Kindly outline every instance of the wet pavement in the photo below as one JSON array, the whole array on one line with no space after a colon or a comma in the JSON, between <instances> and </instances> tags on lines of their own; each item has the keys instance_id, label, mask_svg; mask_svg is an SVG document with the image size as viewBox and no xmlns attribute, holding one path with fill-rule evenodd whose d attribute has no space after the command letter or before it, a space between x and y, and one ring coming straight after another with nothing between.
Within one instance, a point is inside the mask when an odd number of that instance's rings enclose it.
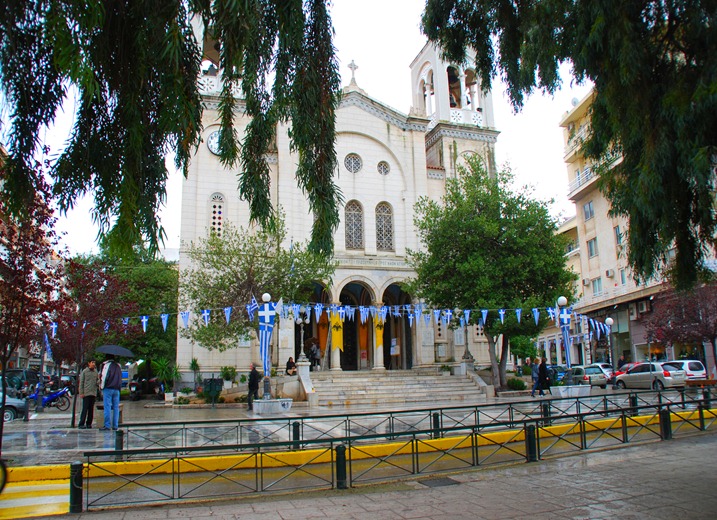
<instances>
[{"instance_id":1,"label":"wet pavement","mask_svg":"<svg viewBox=\"0 0 717 520\"><path fill-rule=\"evenodd\" d=\"M687 437L603 451L582 452L567 457L432 476L380 485L278 496L255 496L227 501L198 504L167 504L155 507L138 507L61 516L75 518L125 520L168 518L204 518L252 520L321 518L344 519L364 519L368 518L407 519L557 519L714 519L717 509L717 466L714 462L717 449L717 435L712 431Z\"/></svg>"},{"instance_id":2,"label":"wet pavement","mask_svg":"<svg viewBox=\"0 0 717 520\"><path fill-rule=\"evenodd\" d=\"M471 519L614 518L630 519L645 518L715 518L717 509L717 466L714 462L717 449L717 432L712 431L618 449L586 451L566 457L545 459L539 462L494 466L435 476L426 475L385 484L287 495L255 495L227 501L198 504L172 503L151 507L136 507L65 516L114 519L174 518L178 517L264 519L327 518L365 518L378 514L383 518ZM114 432L100 432L101 415L95 417L95 430L70 429L71 414L51 409L41 414L32 414L28 423L19 420L6 424L3 442L3 457L13 466L63 464L82 459L83 450L114 449ZM214 419L243 419L257 417L238 404L213 408L168 407L153 401L123 402L123 423L184 421ZM382 411L377 409L337 408L306 408L298 405L287 416L298 416ZM65 483L58 492L66 501ZM35 516L49 513L36 508ZM494 404L507 402L503 399L495 399Z\"/></svg>"}]
</instances>

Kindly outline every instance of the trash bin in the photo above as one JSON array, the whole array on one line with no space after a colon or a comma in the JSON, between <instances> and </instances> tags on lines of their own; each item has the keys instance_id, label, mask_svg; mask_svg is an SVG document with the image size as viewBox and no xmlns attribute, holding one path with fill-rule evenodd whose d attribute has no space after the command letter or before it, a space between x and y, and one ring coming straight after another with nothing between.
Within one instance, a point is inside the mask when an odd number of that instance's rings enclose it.
<instances>
[{"instance_id":1,"label":"trash bin","mask_svg":"<svg viewBox=\"0 0 717 520\"><path fill-rule=\"evenodd\" d=\"M204 380L204 393L205 397L212 400L214 403L223 389L223 379L219 378L208 378Z\"/></svg>"}]
</instances>

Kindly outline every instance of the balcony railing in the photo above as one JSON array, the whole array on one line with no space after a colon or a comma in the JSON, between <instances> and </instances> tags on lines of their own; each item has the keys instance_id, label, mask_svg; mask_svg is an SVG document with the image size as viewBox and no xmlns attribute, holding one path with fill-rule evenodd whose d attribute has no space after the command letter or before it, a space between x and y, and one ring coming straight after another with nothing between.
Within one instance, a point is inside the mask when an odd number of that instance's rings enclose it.
<instances>
[{"instance_id":1,"label":"balcony railing","mask_svg":"<svg viewBox=\"0 0 717 520\"><path fill-rule=\"evenodd\" d=\"M587 167L569 183L568 190L568 195L571 195L581 187L586 184L592 181L596 176L595 172L591 167Z\"/></svg>"}]
</instances>

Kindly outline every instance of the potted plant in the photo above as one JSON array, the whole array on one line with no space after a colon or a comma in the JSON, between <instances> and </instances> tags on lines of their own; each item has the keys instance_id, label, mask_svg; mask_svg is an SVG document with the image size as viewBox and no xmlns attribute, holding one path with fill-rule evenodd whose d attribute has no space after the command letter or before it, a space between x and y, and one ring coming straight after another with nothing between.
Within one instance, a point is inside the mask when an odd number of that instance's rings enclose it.
<instances>
[{"instance_id":1,"label":"potted plant","mask_svg":"<svg viewBox=\"0 0 717 520\"><path fill-rule=\"evenodd\" d=\"M451 374L451 366L447 364L444 364L440 366L441 374L444 376L450 376Z\"/></svg>"},{"instance_id":2,"label":"potted plant","mask_svg":"<svg viewBox=\"0 0 717 520\"><path fill-rule=\"evenodd\" d=\"M233 384L237 374L236 368L232 366L222 366L220 369L221 376L224 381L224 388L231 388Z\"/></svg>"},{"instance_id":3,"label":"potted plant","mask_svg":"<svg viewBox=\"0 0 717 520\"><path fill-rule=\"evenodd\" d=\"M195 393L197 390L197 386L202 383L199 375L200 369L200 365L196 357L193 357L189 365L189 369L193 372L194 378L194 387Z\"/></svg>"},{"instance_id":4,"label":"potted plant","mask_svg":"<svg viewBox=\"0 0 717 520\"><path fill-rule=\"evenodd\" d=\"M178 365L173 363L168 359L163 357L152 361L152 369L158 379L163 383L164 389L164 395L165 401L173 401L174 397L174 388L175 382L181 380L181 374Z\"/></svg>"}]
</instances>

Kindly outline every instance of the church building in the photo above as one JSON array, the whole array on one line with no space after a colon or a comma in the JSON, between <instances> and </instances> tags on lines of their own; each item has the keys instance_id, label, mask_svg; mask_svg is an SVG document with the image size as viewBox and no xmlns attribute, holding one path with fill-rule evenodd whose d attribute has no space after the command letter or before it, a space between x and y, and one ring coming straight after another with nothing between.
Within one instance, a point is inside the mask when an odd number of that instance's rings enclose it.
<instances>
[{"instance_id":1,"label":"church building","mask_svg":"<svg viewBox=\"0 0 717 520\"><path fill-rule=\"evenodd\" d=\"M419 303L415 297L403 291L400 284L414 274L407 263L406 250L421 247L413 222L414 206L423 195L439 200L444 194L446 179L457 176L457 168L468 155L480 154L490 172L495 169L494 148L498 133L495 128L491 92L483 93L473 68L444 62L434 47L427 43L410 65L412 106L408 116L382 103L360 88L353 62L349 65L352 80L343 90L336 121L337 183L345 199L335 236L334 259L338 264L331 287L317 280L313 303L358 307L385 306L391 308ZM343 321L343 350L327 348L329 319L325 311L317 321L315 313L309 313L308 323L296 324L293 318L279 320L274 330L272 364L282 366L290 355L297 359L302 345L309 338L318 338L325 360L323 364L332 370L404 370L461 360L467 344L477 363L489 363L487 344L479 328L449 330L441 322L417 320L390 313L378 327L375 316ZM221 228L227 221L238 227L249 223L249 205L239 197L235 173L224 168L217 154L218 104L221 81L217 52L212 45L205 45L206 68L200 81L204 98L204 144L199 148L183 186L181 231L180 272L188 267L189 259L183 252L191 242ZM306 199L295 183L296 158L289 149L289 125L281 124L276 128L276 148L268 158L271 169L271 195L274 208L281 207L286 216L287 242L309 240L311 216ZM178 340L177 362L185 372L192 358L197 358L203 373L218 373L221 366L235 366L241 373L253 361L260 361L258 340L246 341L225 352L210 351L180 336ZM241 110L241 99L236 126L240 133L249 120Z\"/></svg>"}]
</instances>

